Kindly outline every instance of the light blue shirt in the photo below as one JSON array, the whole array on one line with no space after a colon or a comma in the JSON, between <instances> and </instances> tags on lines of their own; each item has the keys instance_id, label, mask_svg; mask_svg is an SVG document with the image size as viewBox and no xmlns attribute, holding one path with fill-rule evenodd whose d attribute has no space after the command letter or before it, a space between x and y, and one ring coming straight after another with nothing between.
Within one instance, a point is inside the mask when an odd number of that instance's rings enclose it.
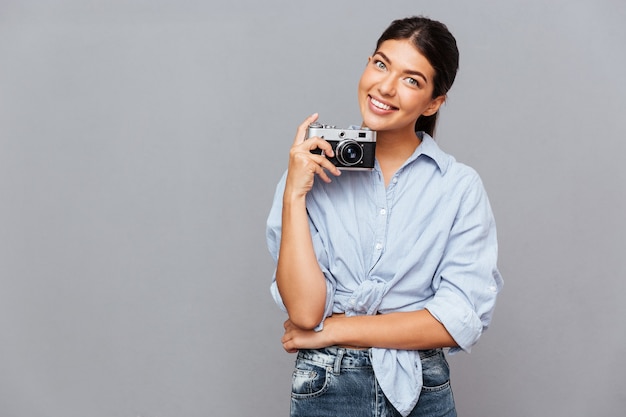
<instances>
[{"instance_id":1,"label":"light blue shirt","mask_svg":"<svg viewBox=\"0 0 626 417\"><path fill-rule=\"evenodd\" d=\"M502 286L502 279L497 268L497 249L496 228L491 208L481 180L475 171L442 151L430 136L422 134L422 142L386 186L377 161L372 171L343 171L328 184L316 178L306 200L313 243L319 264L326 278L326 318L333 313L344 313L348 316L384 314L391 312L426 309L443 324L462 350L469 351L490 323L498 293ZM373 369L384 393L402 415L407 415L416 405L422 386L421 360L416 351L372 348ZM281 231L282 198L286 176L285 172L278 185L267 223L267 243L274 260L278 259ZM271 287L271 293L276 303L286 312L274 278Z\"/></svg>"}]
</instances>

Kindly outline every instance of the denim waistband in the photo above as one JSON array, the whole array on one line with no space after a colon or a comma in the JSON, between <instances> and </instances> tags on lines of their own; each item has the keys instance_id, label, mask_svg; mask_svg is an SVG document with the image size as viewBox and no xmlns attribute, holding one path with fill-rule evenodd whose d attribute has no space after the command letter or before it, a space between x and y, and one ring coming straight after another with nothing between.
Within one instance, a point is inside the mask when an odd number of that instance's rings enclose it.
<instances>
[{"instance_id":1,"label":"denim waistband","mask_svg":"<svg viewBox=\"0 0 626 417\"><path fill-rule=\"evenodd\" d=\"M300 350L298 353L298 359L310 361L323 366L332 366L338 371L338 367L345 368L350 368L371 367L371 349L353 349L341 347L328 347L320 349ZM418 351L420 358L424 358L432 356L442 351L439 347L438 349L420 350Z\"/></svg>"}]
</instances>

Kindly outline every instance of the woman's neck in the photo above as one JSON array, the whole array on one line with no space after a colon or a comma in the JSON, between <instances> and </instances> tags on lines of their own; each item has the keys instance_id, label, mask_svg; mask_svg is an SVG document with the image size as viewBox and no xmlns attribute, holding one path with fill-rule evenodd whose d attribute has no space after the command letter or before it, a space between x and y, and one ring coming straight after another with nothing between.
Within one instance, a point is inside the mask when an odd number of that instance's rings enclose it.
<instances>
[{"instance_id":1,"label":"woman's neck","mask_svg":"<svg viewBox=\"0 0 626 417\"><path fill-rule=\"evenodd\" d=\"M388 132L378 132L376 142L376 158L381 168L385 181L386 187L395 173L414 152L421 142L420 138L413 132L409 134L404 134L400 135L396 133Z\"/></svg>"}]
</instances>

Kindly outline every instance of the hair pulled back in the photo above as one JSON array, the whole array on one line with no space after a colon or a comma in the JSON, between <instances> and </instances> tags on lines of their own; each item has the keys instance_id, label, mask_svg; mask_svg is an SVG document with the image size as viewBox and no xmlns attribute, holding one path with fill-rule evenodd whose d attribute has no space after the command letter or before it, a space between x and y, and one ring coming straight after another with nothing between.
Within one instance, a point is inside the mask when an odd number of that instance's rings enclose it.
<instances>
[{"instance_id":1,"label":"hair pulled back","mask_svg":"<svg viewBox=\"0 0 626 417\"><path fill-rule=\"evenodd\" d=\"M435 73L433 81L434 85L432 99L447 94L455 79L459 64L459 53L455 39L446 26L442 23L423 16L414 16L401 19L394 20L378 39L376 46L377 51L383 42L389 40L410 40L419 52L427 59L434 69ZM438 112L430 116L421 116L416 120L415 131L423 131L434 137L438 114Z\"/></svg>"}]
</instances>

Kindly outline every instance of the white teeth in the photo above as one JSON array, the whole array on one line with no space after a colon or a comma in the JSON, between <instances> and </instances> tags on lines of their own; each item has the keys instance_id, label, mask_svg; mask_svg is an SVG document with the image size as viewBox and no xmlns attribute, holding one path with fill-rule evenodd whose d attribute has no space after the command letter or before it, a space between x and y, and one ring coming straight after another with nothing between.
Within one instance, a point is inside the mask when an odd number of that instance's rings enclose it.
<instances>
[{"instance_id":1,"label":"white teeth","mask_svg":"<svg viewBox=\"0 0 626 417\"><path fill-rule=\"evenodd\" d=\"M371 100L372 104L378 108L382 109L383 110L391 110L392 108L392 107L380 102L372 97Z\"/></svg>"}]
</instances>

